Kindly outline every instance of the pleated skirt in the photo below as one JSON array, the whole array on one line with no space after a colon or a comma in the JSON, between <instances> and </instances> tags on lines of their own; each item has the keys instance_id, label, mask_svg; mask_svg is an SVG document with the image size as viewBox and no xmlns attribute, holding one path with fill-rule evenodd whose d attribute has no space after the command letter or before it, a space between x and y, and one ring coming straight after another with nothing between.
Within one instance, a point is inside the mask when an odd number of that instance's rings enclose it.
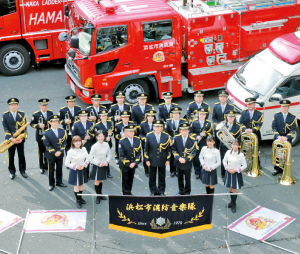
<instances>
[{"instance_id":1,"label":"pleated skirt","mask_svg":"<svg viewBox=\"0 0 300 254\"><path fill-rule=\"evenodd\" d=\"M218 184L217 175L217 171L215 168L214 170L210 172L205 170L202 168L200 176L200 178L203 184L208 185L214 185Z\"/></svg>"},{"instance_id":2,"label":"pleated skirt","mask_svg":"<svg viewBox=\"0 0 300 254\"><path fill-rule=\"evenodd\" d=\"M92 180L103 181L101 180L105 180L107 179L108 169L109 171L109 166L99 167L95 165L92 165L92 169L90 173L90 177Z\"/></svg>"},{"instance_id":3,"label":"pleated skirt","mask_svg":"<svg viewBox=\"0 0 300 254\"><path fill-rule=\"evenodd\" d=\"M68 183L72 185L79 186L83 184L88 182L87 173L87 168L82 169L84 170L77 170L69 169L69 178Z\"/></svg>"},{"instance_id":4,"label":"pleated skirt","mask_svg":"<svg viewBox=\"0 0 300 254\"><path fill-rule=\"evenodd\" d=\"M244 186L243 180L242 173L236 173L232 174L227 171L225 173L225 178L224 185L229 188L232 187L234 189L241 189L242 186Z\"/></svg>"}]
</instances>

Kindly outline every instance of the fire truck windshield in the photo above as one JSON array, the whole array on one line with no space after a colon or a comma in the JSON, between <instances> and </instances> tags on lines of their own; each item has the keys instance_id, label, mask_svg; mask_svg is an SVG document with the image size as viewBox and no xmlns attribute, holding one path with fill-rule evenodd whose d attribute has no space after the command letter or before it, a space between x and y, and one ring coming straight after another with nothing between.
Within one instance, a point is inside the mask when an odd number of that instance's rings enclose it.
<instances>
[{"instance_id":1,"label":"fire truck windshield","mask_svg":"<svg viewBox=\"0 0 300 254\"><path fill-rule=\"evenodd\" d=\"M91 46L92 34L94 30L95 29L87 29L81 28L77 30L77 34L74 34L74 37L77 37L79 40L79 51L86 55L90 55Z\"/></svg>"},{"instance_id":2,"label":"fire truck windshield","mask_svg":"<svg viewBox=\"0 0 300 254\"><path fill-rule=\"evenodd\" d=\"M236 76L247 88L264 96L270 91L283 76L283 75L274 69L269 65L263 61L257 56L256 56L247 63L239 70L237 71Z\"/></svg>"}]
</instances>

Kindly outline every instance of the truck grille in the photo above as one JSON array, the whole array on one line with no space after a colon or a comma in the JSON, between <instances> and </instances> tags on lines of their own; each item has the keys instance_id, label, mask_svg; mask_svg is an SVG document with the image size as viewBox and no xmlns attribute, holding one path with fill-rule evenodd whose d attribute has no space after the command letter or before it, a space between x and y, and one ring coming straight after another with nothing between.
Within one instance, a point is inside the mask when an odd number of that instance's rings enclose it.
<instances>
[{"instance_id":1,"label":"truck grille","mask_svg":"<svg viewBox=\"0 0 300 254\"><path fill-rule=\"evenodd\" d=\"M67 58L66 65L68 70L74 74L73 77L77 78L75 79L77 80L73 80L79 82L80 84L80 70L78 66L73 62L72 58L71 58L67 56Z\"/></svg>"}]
</instances>

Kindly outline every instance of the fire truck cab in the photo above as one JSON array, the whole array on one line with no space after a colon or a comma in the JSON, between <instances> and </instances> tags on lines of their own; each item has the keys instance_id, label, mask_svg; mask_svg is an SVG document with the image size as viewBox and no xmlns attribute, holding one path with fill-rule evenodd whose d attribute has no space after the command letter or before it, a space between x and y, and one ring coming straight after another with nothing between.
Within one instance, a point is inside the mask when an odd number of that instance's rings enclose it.
<instances>
[{"instance_id":1,"label":"fire truck cab","mask_svg":"<svg viewBox=\"0 0 300 254\"><path fill-rule=\"evenodd\" d=\"M272 41L269 47L255 56L238 70L229 80L227 86L227 90L229 93L229 99L239 111L246 108L245 98L250 97L257 97L258 110L262 111L264 115L264 122L261 128L262 140L273 139L272 122L275 113L280 111L279 101L282 99L289 99L291 103L289 112L295 114L298 120L298 126L299 126L300 120L300 32L296 32L281 36ZM298 127L293 137L292 144L295 145L300 138L300 128Z\"/></svg>"}]
</instances>

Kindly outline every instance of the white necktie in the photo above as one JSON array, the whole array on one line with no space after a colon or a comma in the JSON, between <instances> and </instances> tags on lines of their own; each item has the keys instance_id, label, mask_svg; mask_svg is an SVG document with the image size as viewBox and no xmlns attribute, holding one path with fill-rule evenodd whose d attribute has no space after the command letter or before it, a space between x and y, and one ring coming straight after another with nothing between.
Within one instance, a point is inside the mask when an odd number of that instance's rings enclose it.
<instances>
[{"instance_id":1,"label":"white necktie","mask_svg":"<svg viewBox=\"0 0 300 254\"><path fill-rule=\"evenodd\" d=\"M70 109L70 112L73 117L74 115L74 109Z\"/></svg>"},{"instance_id":2,"label":"white necktie","mask_svg":"<svg viewBox=\"0 0 300 254\"><path fill-rule=\"evenodd\" d=\"M184 138L183 141L183 146L185 146L186 142L186 138Z\"/></svg>"},{"instance_id":3,"label":"white necktie","mask_svg":"<svg viewBox=\"0 0 300 254\"><path fill-rule=\"evenodd\" d=\"M84 123L83 126L86 131L86 123Z\"/></svg>"},{"instance_id":4,"label":"white necktie","mask_svg":"<svg viewBox=\"0 0 300 254\"><path fill-rule=\"evenodd\" d=\"M287 115L284 115L284 122L285 124L286 120Z\"/></svg>"},{"instance_id":5,"label":"white necktie","mask_svg":"<svg viewBox=\"0 0 300 254\"><path fill-rule=\"evenodd\" d=\"M170 110L170 107L168 106L166 106L167 110L168 114Z\"/></svg>"},{"instance_id":6,"label":"white necktie","mask_svg":"<svg viewBox=\"0 0 300 254\"><path fill-rule=\"evenodd\" d=\"M175 127L177 131L178 128L178 121L175 121Z\"/></svg>"},{"instance_id":7,"label":"white necktie","mask_svg":"<svg viewBox=\"0 0 300 254\"><path fill-rule=\"evenodd\" d=\"M226 106L222 106L222 113L224 113L225 107Z\"/></svg>"},{"instance_id":8,"label":"white necktie","mask_svg":"<svg viewBox=\"0 0 300 254\"><path fill-rule=\"evenodd\" d=\"M130 139L130 143L133 148L133 140Z\"/></svg>"},{"instance_id":9,"label":"white necktie","mask_svg":"<svg viewBox=\"0 0 300 254\"><path fill-rule=\"evenodd\" d=\"M142 108L141 106L142 113L144 113L144 107L145 109L144 105Z\"/></svg>"},{"instance_id":10,"label":"white necktie","mask_svg":"<svg viewBox=\"0 0 300 254\"><path fill-rule=\"evenodd\" d=\"M15 122L16 120L16 113L12 113L14 120Z\"/></svg>"},{"instance_id":11,"label":"white necktie","mask_svg":"<svg viewBox=\"0 0 300 254\"><path fill-rule=\"evenodd\" d=\"M149 128L151 131L152 127L152 124L149 123Z\"/></svg>"},{"instance_id":12,"label":"white necktie","mask_svg":"<svg viewBox=\"0 0 300 254\"><path fill-rule=\"evenodd\" d=\"M121 113L123 110L123 106L119 106L119 109Z\"/></svg>"},{"instance_id":13,"label":"white necktie","mask_svg":"<svg viewBox=\"0 0 300 254\"><path fill-rule=\"evenodd\" d=\"M201 130L203 127L203 123L204 122L200 121L200 126Z\"/></svg>"},{"instance_id":14,"label":"white necktie","mask_svg":"<svg viewBox=\"0 0 300 254\"><path fill-rule=\"evenodd\" d=\"M53 129L54 132L57 138L58 138L58 130L56 128L55 130Z\"/></svg>"},{"instance_id":15,"label":"white necktie","mask_svg":"<svg viewBox=\"0 0 300 254\"><path fill-rule=\"evenodd\" d=\"M159 135L155 135L156 137L157 142L159 145L160 140Z\"/></svg>"},{"instance_id":16,"label":"white necktie","mask_svg":"<svg viewBox=\"0 0 300 254\"><path fill-rule=\"evenodd\" d=\"M230 131L232 127L232 125L230 123L228 126L228 131Z\"/></svg>"},{"instance_id":17,"label":"white necktie","mask_svg":"<svg viewBox=\"0 0 300 254\"><path fill-rule=\"evenodd\" d=\"M252 121L253 116L253 112L250 112L250 118Z\"/></svg>"},{"instance_id":18,"label":"white necktie","mask_svg":"<svg viewBox=\"0 0 300 254\"><path fill-rule=\"evenodd\" d=\"M47 114L43 112L44 119L47 120Z\"/></svg>"}]
</instances>

